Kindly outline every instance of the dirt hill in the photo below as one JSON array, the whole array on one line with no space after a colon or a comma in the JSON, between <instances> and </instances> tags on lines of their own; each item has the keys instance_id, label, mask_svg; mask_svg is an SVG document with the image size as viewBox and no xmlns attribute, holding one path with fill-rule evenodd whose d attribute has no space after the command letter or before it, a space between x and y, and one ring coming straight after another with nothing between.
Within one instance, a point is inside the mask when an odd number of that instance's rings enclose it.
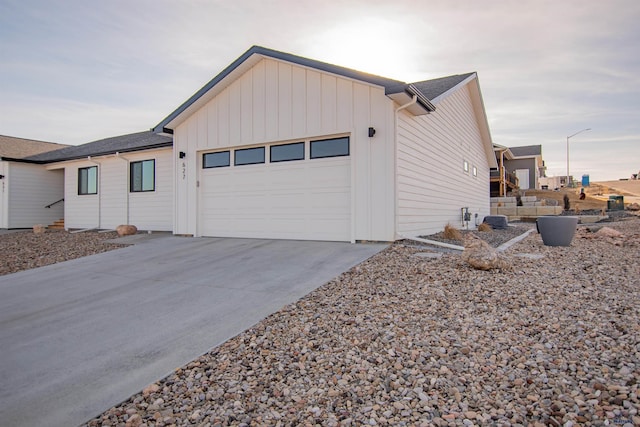
<instances>
[{"instance_id":1,"label":"dirt hill","mask_svg":"<svg viewBox=\"0 0 640 427\"><path fill-rule=\"evenodd\" d=\"M635 202L640 204L640 180L635 180L631 181L616 181L594 182L588 186L584 187L586 196L585 200L579 200L579 196L581 187L573 188L562 188L556 191L552 190L524 190L526 196L536 196L540 199L548 199L557 200L560 206L563 206L563 200L565 193L569 196L571 210L577 206L580 210L595 209L601 210L607 208L607 201L610 195L622 195L624 198L625 205Z\"/></svg>"}]
</instances>

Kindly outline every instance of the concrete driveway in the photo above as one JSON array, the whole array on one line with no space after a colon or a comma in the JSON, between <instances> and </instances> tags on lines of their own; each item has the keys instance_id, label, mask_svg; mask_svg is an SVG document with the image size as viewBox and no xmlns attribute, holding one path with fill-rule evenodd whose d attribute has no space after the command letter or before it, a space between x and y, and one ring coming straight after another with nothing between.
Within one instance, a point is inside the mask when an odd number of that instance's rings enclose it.
<instances>
[{"instance_id":1,"label":"concrete driveway","mask_svg":"<svg viewBox=\"0 0 640 427\"><path fill-rule=\"evenodd\" d=\"M73 426L85 422L216 346L383 249L386 245L374 245L321 242L202 238L186 238L168 236L145 241L123 249L0 277L0 426Z\"/></svg>"}]
</instances>

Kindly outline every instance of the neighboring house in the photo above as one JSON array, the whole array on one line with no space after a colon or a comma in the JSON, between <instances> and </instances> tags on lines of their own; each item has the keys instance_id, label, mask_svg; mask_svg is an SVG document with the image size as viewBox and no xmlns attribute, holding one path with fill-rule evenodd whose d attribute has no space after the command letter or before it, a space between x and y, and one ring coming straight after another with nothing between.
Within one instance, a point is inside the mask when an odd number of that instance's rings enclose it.
<instances>
[{"instance_id":1,"label":"neighboring house","mask_svg":"<svg viewBox=\"0 0 640 427\"><path fill-rule=\"evenodd\" d=\"M540 189L542 185L540 179L544 177L546 169L542 156L542 145L537 145L514 147L506 147L496 144L492 144L495 154L498 167L491 171L491 196L504 196L513 190Z\"/></svg>"},{"instance_id":2,"label":"neighboring house","mask_svg":"<svg viewBox=\"0 0 640 427\"><path fill-rule=\"evenodd\" d=\"M79 146L72 146L55 151L26 157L23 161L40 168L52 176L59 177L64 189L64 227L70 229L114 229L121 224L134 224L141 230L173 231L173 154L171 137L155 134L148 131L99 140Z\"/></svg>"},{"instance_id":3,"label":"neighboring house","mask_svg":"<svg viewBox=\"0 0 640 427\"><path fill-rule=\"evenodd\" d=\"M26 157L66 147L66 145L0 135L0 229L19 228L29 228L37 224L48 224L63 216L63 210L62 205L59 201L63 198L63 178L61 173L48 173L43 167L24 161Z\"/></svg>"},{"instance_id":4,"label":"neighboring house","mask_svg":"<svg viewBox=\"0 0 640 427\"><path fill-rule=\"evenodd\" d=\"M497 166L477 75L470 73L409 84L261 47L253 46L154 128L155 132L174 136L174 233L183 235L352 241L392 241L400 238L439 232L448 222L460 227L465 209L470 215L470 227L490 213L489 190L489 170ZM67 173L67 181L73 180L75 172ZM67 189L76 182L67 182Z\"/></svg>"}]
</instances>

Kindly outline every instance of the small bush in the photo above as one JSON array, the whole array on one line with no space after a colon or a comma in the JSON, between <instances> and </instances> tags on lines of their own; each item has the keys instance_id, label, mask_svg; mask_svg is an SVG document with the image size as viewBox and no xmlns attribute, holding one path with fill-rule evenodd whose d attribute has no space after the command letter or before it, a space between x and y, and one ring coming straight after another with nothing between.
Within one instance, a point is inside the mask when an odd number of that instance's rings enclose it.
<instances>
[{"instance_id":1,"label":"small bush","mask_svg":"<svg viewBox=\"0 0 640 427\"><path fill-rule=\"evenodd\" d=\"M563 198L564 206L564 210L570 210L570 200L568 195L566 193Z\"/></svg>"},{"instance_id":2,"label":"small bush","mask_svg":"<svg viewBox=\"0 0 640 427\"><path fill-rule=\"evenodd\" d=\"M463 237L459 230L454 227L450 224L447 224L444 229L444 236L446 239L453 240L462 241Z\"/></svg>"},{"instance_id":3,"label":"small bush","mask_svg":"<svg viewBox=\"0 0 640 427\"><path fill-rule=\"evenodd\" d=\"M493 231L493 228L488 223L484 223L484 222L480 224L477 229L480 232L489 232Z\"/></svg>"}]
</instances>

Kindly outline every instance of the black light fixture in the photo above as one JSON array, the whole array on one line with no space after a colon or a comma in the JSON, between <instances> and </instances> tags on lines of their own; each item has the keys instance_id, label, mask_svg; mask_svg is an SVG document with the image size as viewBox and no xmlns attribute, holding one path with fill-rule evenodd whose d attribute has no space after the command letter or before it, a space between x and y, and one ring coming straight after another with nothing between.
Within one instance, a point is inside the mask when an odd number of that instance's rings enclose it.
<instances>
[{"instance_id":1,"label":"black light fixture","mask_svg":"<svg viewBox=\"0 0 640 427\"><path fill-rule=\"evenodd\" d=\"M374 136L376 132L375 128L371 127L369 127L368 130L368 135L370 138Z\"/></svg>"},{"instance_id":2,"label":"black light fixture","mask_svg":"<svg viewBox=\"0 0 640 427\"><path fill-rule=\"evenodd\" d=\"M5 176L4 175L0 175L0 179L4 179Z\"/></svg>"},{"instance_id":3,"label":"black light fixture","mask_svg":"<svg viewBox=\"0 0 640 427\"><path fill-rule=\"evenodd\" d=\"M182 151L180 151L179 154L179 158L182 159L186 157L186 153Z\"/></svg>"}]
</instances>

